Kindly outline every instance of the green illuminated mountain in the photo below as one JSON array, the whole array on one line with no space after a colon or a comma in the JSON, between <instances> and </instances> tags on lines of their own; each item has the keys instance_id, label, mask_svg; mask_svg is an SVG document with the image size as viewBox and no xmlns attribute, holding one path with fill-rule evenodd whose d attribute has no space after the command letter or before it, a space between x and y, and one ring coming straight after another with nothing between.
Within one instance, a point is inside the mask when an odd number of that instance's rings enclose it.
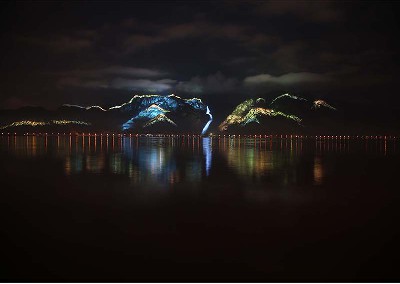
<instances>
[{"instance_id":1,"label":"green illuminated mountain","mask_svg":"<svg viewBox=\"0 0 400 284\"><path fill-rule=\"evenodd\" d=\"M288 94L284 94L269 100L263 98L251 99L246 100L237 106L226 118L219 126L219 131L223 132L232 133L300 133L313 131L317 129L320 121L327 116L331 121L331 116L335 114L335 108L322 100L310 100L297 96Z\"/></svg>"}]
</instances>

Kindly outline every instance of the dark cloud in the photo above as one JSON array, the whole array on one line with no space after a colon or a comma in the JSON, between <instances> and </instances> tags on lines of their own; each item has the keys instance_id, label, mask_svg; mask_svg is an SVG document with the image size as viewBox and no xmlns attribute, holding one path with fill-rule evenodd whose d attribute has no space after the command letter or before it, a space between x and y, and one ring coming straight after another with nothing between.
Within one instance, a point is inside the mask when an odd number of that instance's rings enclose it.
<instances>
[{"instance_id":1,"label":"dark cloud","mask_svg":"<svg viewBox=\"0 0 400 284\"><path fill-rule=\"evenodd\" d=\"M252 57L248 56L250 57L240 57L234 58L224 63L227 65L240 65L248 63L258 59L256 57Z\"/></svg>"},{"instance_id":2,"label":"dark cloud","mask_svg":"<svg viewBox=\"0 0 400 284\"><path fill-rule=\"evenodd\" d=\"M125 52L133 52L148 47L163 43L191 38L224 39L226 39L241 43L248 46L256 46L270 44L275 40L276 41L277 37L264 34L259 32L251 26L228 24L217 24L212 22L198 21L194 21L192 22L173 25L166 27L158 27L153 25L154 32L149 34L138 33L127 36L124 41Z\"/></svg>"},{"instance_id":3,"label":"dark cloud","mask_svg":"<svg viewBox=\"0 0 400 284\"><path fill-rule=\"evenodd\" d=\"M346 4L344 3L340 4L336 2L332 1L261 1L255 3L255 13L260 14L272 16L294 16L300 18L301 20L315 22L323 23L332 22L338 21L343 19L344 15L342 10L338 6Z\"/></svg>"},{"instance_id":4,"label":"dark cloud","mask_svg":"<svg viewBox=\"0 0 400 284\"><path fill-rule=\"evenodd\" d=\"M151 80L145 79L132 79L120 78L116 78L110 83L110 87L113 88L118 89L135 90L149 92L163 92L171 89L173 84L177 81L170 79Z\"/></svg>"},{"instance_id":5,"label":"dark cloud","mask_svg":"<svg viewBox=\"0 0 400 284\"><path fill-rule=\"evenodd\" d=\"M132 67L115 65L101 68L93 69L89 69L75 70L64 72L59 72L58 75L63 75L81 77L95 77L114 76L118 76L139 77L146 78L159 77L167 75L167 73L159 70L144 68Z\"/></svg>"},{"instance_id":6,"label":"dark cloud","mask_svg":"<svg viewBox=\"0 0 400 284\"><path fill-rule=\"evenodd\" d=\"M70 71L53 73L52 75L58 78L56 85L60 88L68 87L81 88L117 89L149 91L156 92L161 92L171 88L171 85L175 83L175 80L167 79L150 80L150 78L159 78L168 74L159 70L143 68L120 66L116 65L101 68L93 69L74 70Z\"/></svg>"},{"instance_id":7,"label":"dark cloud","mask_svg":"<svg viewBox=\"0 0 400 284\"><path fill-rule=\"evenodd\" d=\"M63 77L56 82L56 86L60 89L67 88L65 87L84 88L96 88L94 89L101 88L105 89L109 88L109 83L107 80L93 79L74 77Z\"/></svg>"},{"instance_id":8,"label":"dark cloud","mask_svg":"<svg viewBox=\"0 0 400 284\"><path fill-rule=\"evenodd\" d=\"M329 81L330 79L328 76L324 75L306 72L301 72L299 73L289 73L278 76L274 76L269 74L261 74L247 77L244 79L244 83L249 85L270 84L270 83L274 84L289 85L307 83L317 83Z\"/></svg>"},{"instance_id":9,"label":"dark cloud","mask_svg":"<svg viewBox=\"0 0 400 284\"><path fill-rule=\"evenodd\" d=\"M26 99L22 99L18 97L12 97L5 99L2 103L6 109L14 109L22 107L29 105L37 105L31 102L33 101L31 101Z\"/></svg>"},{"instance_id":10,"label":"dark cloud","mask_svg":"<svg viewBox=\"0 0 400 284\"><path fill-rule=\"evenodd\" d=\"M235 78L229 78L224 75L220 72L209 75L205 77L197 76L193 77L188 81L179 82L175 88L177 92L182 92L190 94L191 93L195 94L208 93L217 94L230 93L234 91L238 91L240 87L239 81Z\"/></svg>"},{"instance_id":11,"label":"dark cloud","mask_svg":"<svg viewBox=\"0 0 400 284\"><path fill-rule=\"evenodd\" d=\"M61 88L70 87L86 89L86 88L91 89L119 89L131 91L154 92L163 92L167 90L171 89L176 82L176 80L168 79L153 80L147 79L139 79L119 78L119 77L107 80L86 79L82 79L74 77L68 77L60 79L57 83L58 87Z\"/></svg>"},{"instance_id":12,"label":"dark cloud","mask_svg":"<svg viewBox=\"0 0 400 284\"><path fill-rule=\"evenodd\" d=\"M43 47L55 52L75 52L88 49L92 47L94 43L93 39L89 38L72 36L64 35L57 35L53 36L45 37L25 36L22 36L18 39L24 43L26 43Z\"/></svg>"},{"instance_id":13,"label":"dark cloud","mask_svg":"<svg viewBox=\"0 0 400 284\"><path fill-rule=\"evenodd\" d=\"M301 69L305 67L303 63L306 59L305 50L310 50L311 48L306 42L302 41L293 41L295 42L290 42L283 44L269 54L268 56L270 60L274 62L277 69L282 72L297 72L301 70ZM319 63L314 60L314 64Z\"/></svg>"},{"instance_id":14,"label":"dark cloud","mask_svg":"<svg viewBox=\"0 0 400 284\"><path fill-rule=\"evenodd\" d=\"M205 93L222 94L228 92L237 91L240 87L240 80L233 78L228 78L220 72L203 77L201 76L195 76L187 81L179 81L171 78L151 79L153 77L159 77L167 74L159 71L141 68L129 68L118 66L89 70L81 70L66 72L63 73L65 76L56 81L59 88L69 87L79 88L118 89L132 90L146 92L163 92L169 90L180 93L191 94L201 94Z\"/></svg>"},{"instance_id":15,"label":"dark cloud","mask_svg":"<svg viewBox=\"0 0 400 284\"><path fill-rule=\"evenodd\" d=\"M168 93L172 92L186 96L197 95L223 106L227 97L232 103L250 95L284 91L297 92L322 93L331 98L373 98L376 91L388 101L396 96L398 72L398 4L389 2L277 1L232 1L228 2L174 2L164 3L130 2L126 3L98 2L51 3L18 2L3 19L0 50L2 57L0 63L1 79L1 107L42 102L52 108L66 102L96 104L100 98L105 104L123 101L131 96L132 91Z\"/></svg>"}]
</instances>

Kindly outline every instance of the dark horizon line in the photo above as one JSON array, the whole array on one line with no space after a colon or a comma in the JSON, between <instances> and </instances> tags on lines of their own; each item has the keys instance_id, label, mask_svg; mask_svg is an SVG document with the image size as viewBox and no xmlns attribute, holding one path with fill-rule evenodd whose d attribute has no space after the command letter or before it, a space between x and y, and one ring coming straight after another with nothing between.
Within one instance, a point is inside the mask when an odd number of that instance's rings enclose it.
<instances>
[{"instance_id":1,"label":"dark horizon line","mask_svg":"<svg viewBox=\"0 0 400 284\"><path fill-rule=\"evenodd\" d=\"M147 137L166 138L171 137L176 138L183 137L224 138L267 138L290 139L328 139L341 140L358 139L362 140L367 139L377 139L381 140L396 139L400 139L400 136L386 134L374 135L358 135L354 134L350 135L321 135L311 135L289 134L213 134L211 133L207 135L197 134L172 134L160 133L156 134L146 133L132 133L110 132L93 132L88 133L82 132L83 133L74 132L66 133L68 132L58 133L34 132L32 133L28 132L24 133L10 132L1 132L0 136L64 136L87 137L106 137L110 136L125 137Z\"/></svg>"}]
</instances>

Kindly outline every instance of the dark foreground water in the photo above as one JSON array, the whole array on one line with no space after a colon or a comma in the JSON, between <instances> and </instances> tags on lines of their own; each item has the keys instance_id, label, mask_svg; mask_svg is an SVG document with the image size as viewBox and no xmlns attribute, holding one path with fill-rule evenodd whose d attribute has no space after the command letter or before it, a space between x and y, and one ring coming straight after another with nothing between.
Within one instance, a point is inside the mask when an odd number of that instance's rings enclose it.
<instances>
[{"instance_id":1,"label":"dark foreground water","mask_svg":"<svg viewBox=\"0 0 400 284\"><path fill-rule=\"evenodd\" d=\"M341 140L255 139L166 138L72 137L26 137L0 136L0 238L1 244L0 277L2 281L301 281L400 281L400 232L399 141L374 140L366 141Z\"/></svg>"}]
</instances>

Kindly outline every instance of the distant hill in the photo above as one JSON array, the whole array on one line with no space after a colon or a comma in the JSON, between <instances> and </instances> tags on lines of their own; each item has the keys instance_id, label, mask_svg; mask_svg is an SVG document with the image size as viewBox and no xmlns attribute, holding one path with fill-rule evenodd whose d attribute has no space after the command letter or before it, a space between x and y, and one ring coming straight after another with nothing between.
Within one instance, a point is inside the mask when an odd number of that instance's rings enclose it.
<instances>
[{"instance_id":1,"label":"distant hill","mask_svg":"<svg viewBox=\"0 0 400 284\"><path fill-rule=\"evenodd\" d=\"M39 107L26 107L15 110L4 110L0 111L0 118L1 120L0 131L24 133L25 132L77 132L100 131L121 131L133 133L184 133L199 134L206 131L205 127L211 119L208 107L199 98L184 99L174 95L165 96L157 95L136 95L130 101L123 104L105 109L99 106L91 106L85 107L77 105L65 104L54 111L50 111Z\"/></svg>"},{"instance_id":2,"label":"distant hill","mask_svg":"<svg viewBox=\"0 0 400 284\"><path fill-rule=\"evenodd\" d=\"M250 99L246 100L237 106L233 111L219 126L219 131L229 133L276 133L280 134L289 133L309 133L325 131L330 122L335 122L335 118L336 108L323 100L311 100L293 95L288 94L284 94L268 101L264 98Z\"/></svg>"},{"instance_id":3,"label":"distant hill","mask_svg":"<svg viewBox=\"0 0 400 284\"><path fill-rule=\"evenodd\" d=\"M207 134L210 127L213 133L252 134L290 134L347 135L398 134L399 124L399 114L387 112L385 108L379 108L341 101L329 102L321 99L289 94L285 94L270 98L254 98L248 99L234 107L231 113L225 117L214 114L221 121L215 122L208 106L201 99L195 98L186 99L173 95L166 96L158 95L137 95L127 102L106 109L100 106L84 106L65 104L54 110L47 110L41 107L25 107L14 110L0 110L0 133L51 132L55 133L80 132L106 132L192 134ZM227 110L225 106L220 112Z\"/></svg>"}]
</instances>

